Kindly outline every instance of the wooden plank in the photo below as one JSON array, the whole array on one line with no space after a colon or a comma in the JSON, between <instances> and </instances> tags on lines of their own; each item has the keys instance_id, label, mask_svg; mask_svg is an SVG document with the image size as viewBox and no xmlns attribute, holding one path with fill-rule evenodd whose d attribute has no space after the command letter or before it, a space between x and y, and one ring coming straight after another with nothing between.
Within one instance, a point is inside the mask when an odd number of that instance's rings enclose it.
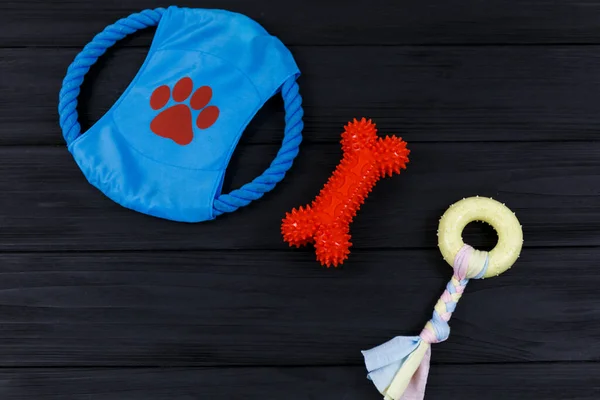
<instances>
[{"instance_id":1,"label":"wooden plank","mask_svg":"<svg viewBox=\"0 0 600 400\"><path fill-rule=\"evenodd\" d=\"M386 251L356 251L351 262L340 269L324 270L311 258L295 252L193 252L0 254L0 367L51 366L190 366L255 365L272 366L301 365L362 365L361 352L399 335L417 335L431 315L434 304L452 273L436 250ZM600 249L527 249L516 266L502 277L471 282L452 319L451 339L434 347L434 363L485 363L550 361L597 361L600 356L600 311L596 295L600 282L596 263Z\"/></svg>"},{"instance_id":2,"label":"wooden plank","mask_svg":"<svg viewBox=\"0 0 600 400\"><path fill-rule=\"evenodd\" d=\"M245 399L319 399L341 398L345 400L377 399L378 393L365 378L362 367L303 367L297 368L173 368L166 369L130 368L6 369L0 370L0 393L12 400L29 400L34 399L61 400L65 398L93 400L107 399L114 400L185 400L201 398L230 398L233 393ZM537 364L533 363L526 365L472 365L466 366L444 365L436 366L432 369L426 393L427 399L436 400L461 399L502 400L508 398L512 400L529 400L533 398L542 398L546 400L561 400L565 398L577 400L596 400L600 394L596 379L600 371L599 363L579 363Z\"/></svg>"},{"instance_id":3,"label":"wooden plank","mask_svg":"<svg viewBox=\"0 0 600 400\"><path fill-rule=\"evenodd\" d=\"M367 4L360 2L306 0L292 5L284 1L255 0L251 2L240 0L181 0L176 3L183 6L226 9L244 14L256 20L288 44L353 45L468 43L480 44L495 43L598 43L600 36L600 3L592 1L570 0L535 0L526 2L501 0L473 1L450 0L443 2L373 0ZM148 0L106 1L99 7L96 0L55 0L50 3L42 0L24 0L16 2L3 2L0 8L0 24L3 28L0 34L0 46L31 46L82 45L108 24L139 10L174 4L167 0ZM150 37L142 37L138 41L145 44Z\"/></svg>"},{"instance_id":4,"label":"wooden plank","mask_svg":"<svg viewBox=\"0 0 600 400\"><path fill-rule=\"evenodd\" d=\"M600 118L596 105L600 103L600 47L529 47L407 47L296 47L292 49L302 69L301 90L304 99L307 142L337 142L344 124L352 118L366 116L374 119L382 131L400 134L408 140L421 142L486 141L596 140ZM0 49L0 82L5 98L0 103L0 145L31 144L62 144L57 115L58 92L66 69L78 49ZM145 58L147 50L121 48L108 54L91 72L81 96L81 122L86 129L108 110L126 88ZM279 143L283 132L283 104L278 98L268 103L243 136L246 143Z\"/></svg>"},{"instance_id":5,"label":"wooden plank","mask_svg":"<svg viewBox=\"0 0 600 400\"><path fill-rule=\"evenodd\" d=\"M411 162L407 170L400 175L379 182L361 210L352 226L354 248L395 248L436 247L437 220L449 205L466 196L491 196L507 203L517 214L524 226L526 246L596 246L600 244L600 199L599 195L600 143L473 143L411 144ZM211 222L196 224L184 224L158 219L128 210L111 201L87 182L65 148L35 147L0 147L0 206L3 210L0 251L83 250L288 249L280 235L281 220L287 211L311 201L324 184L339 161L341 151L339 145L303 145L299 158L286 178L274 191L245 209ZM238 187L254 178L269 164L277 149L272 145L241 146L232 162L224 190ZM312 249L307 249L306 256L311 257ZM487 236L485 244L494 239Z\"/></svg>"}]
</instances>

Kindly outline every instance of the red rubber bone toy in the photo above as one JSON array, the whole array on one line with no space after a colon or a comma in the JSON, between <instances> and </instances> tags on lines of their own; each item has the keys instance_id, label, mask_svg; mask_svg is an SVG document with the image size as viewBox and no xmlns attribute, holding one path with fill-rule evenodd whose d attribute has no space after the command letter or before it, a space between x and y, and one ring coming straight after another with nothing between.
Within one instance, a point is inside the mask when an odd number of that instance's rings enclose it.
<instances>
[{"instance_id":1,"label":"red rubber bone toy","mask_svg":"<svg viewBox=\"0 0 600 400\"><path fill-rule=\"evenodd\" d=\"M394 136L378 137L375 124L363 118L360 122L355 119L346 125L341 141L343 153L343 158L324 187L314 201L309 205L295 209L286 214L281 227L284 240L291 245L298 247L314 242L318 261L323 265L336 267L347 259L351 245L349 232L351 221L373 187L380 178L397 173L406 168L410 151L406 148L406 142Z\"/></svg>"}]
</instances>

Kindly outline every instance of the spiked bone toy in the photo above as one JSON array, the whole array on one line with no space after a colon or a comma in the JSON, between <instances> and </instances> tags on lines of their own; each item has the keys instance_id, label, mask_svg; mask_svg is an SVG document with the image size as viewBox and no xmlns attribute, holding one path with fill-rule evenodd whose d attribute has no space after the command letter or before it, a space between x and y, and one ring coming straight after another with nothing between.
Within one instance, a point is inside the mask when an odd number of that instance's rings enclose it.
<instances>
[{"instance_id":1,"label":"spiked bone toy","mask_svg":"<svg viewBox=\"0 0 600 400\"><path fill-rule=\"evenodd\" d=\"M359 121L355 120L346 125L342 137L343 158L324 187L314 201L310 204L287 213L282 224L283 239L291 246L299 247L314 242L317 259L322 265L338 267L349 256L351 244L349 231L351 223L358 210L379 179L397 173L406 168L410 151L406 148L406 142L395 136L378 137L375 124L364 118Z\"/></svg>"}]
</instances>

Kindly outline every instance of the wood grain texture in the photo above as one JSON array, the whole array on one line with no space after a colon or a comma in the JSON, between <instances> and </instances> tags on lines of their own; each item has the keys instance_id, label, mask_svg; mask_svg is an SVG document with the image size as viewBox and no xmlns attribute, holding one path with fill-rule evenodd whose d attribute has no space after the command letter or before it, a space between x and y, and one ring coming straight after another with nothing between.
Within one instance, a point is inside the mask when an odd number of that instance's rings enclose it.
<instances>
[{"instance_id":1,"label":"wood grain texture","mask_svg":"<svg viewBox=\"0 0 600 400\"><path fill-rule=\"evenodd\" d=\"M103 369L99 368L81 369L0 369L0 394L12 400L30 400L34 399L61 400L67 398L77 400L178 400L228 398L235 394L236 398L259 400L270 399L304 400L311 399L375 400L381 397L367 380L361 367L309 367L305 368L239 368L231 369L182 368L160 369ZM503 398L514 400L530 400L534 398L542 398L548 400L596 400L600 395L596 377L600 374L600 365L596 363L533 364L527 365L475 365L467 366L439 365L432 369L426 395L428 400L468 399L485 400Z\"/></svg>"},{"instance_id":2,"label":"wood grain texture","mask_svg":"<svg viewBox=\"0 0 600 400\"><path fill-rule=\"evenodd\" d=\"M356 251L342 269L324 269L310 256L295 252L163 252L82 254L77 253L7 254L0 255L0 367L49 366L218 366L363 365L360 352L400 335L417 335L428 319L452 272L437 251L377 251ZM435 346L432 362L458 364L547 361L600 361L600 310L597 306L597 289L600 279L594 260L600 255L600 249L525 249L517 265L499 278L471 282L451 321L452 331L449 341Z\"/></svg>"},{"instance_id":3,"label":"wood grain texture","mask_svg":"<svg viewBox=\"0 0 600 400\"><path fill-rule=\"evenodd\" d=\"M253 206L210 223L182 224L152 218L121 208L88 184L64 147L57 121L57 97L65 70L79 50L103 27L132 12L171 4L165 0L26 0L0 2L0 339L0 398L13 400L264 399L379 399L379 395L367 379L360 352L398 335L418 334L452 273L436 248L436 222L447 206L466 195L492 196L509 204L524 225L525 249L515 268L499 278L471 282L452 319L450 340L435 346L426 399L597 400L600 396L600 316L598 259L600 255L600 117L600 1L567 0L405 1L388 0L358 1L181 0L178 5L235 10L257 20L290 47L303 73L300 83L305 107L305 139L299 158L283 183ZM278 230L285 212L314 198L340 159L339 136L344 122L361 115L373 118L383 134L400 134L413 152L407 172L379 183L352 225L354 247L350 259L341 269L323 269L315 260L313 248L287 249ZM154 32L150 28L121 42L95 65L84 85L79 108L84 129L94 123L124 91L145 57ZM270 100L248 128L228 170L224 191L241 186L266 168L280 144L283 120L281 99ZM491 228L468 226L464 240L478 247L491 248L496 240Z\"/></svg>"},{"instance_id":4,"label":"wood grain texture","mask_svg":"<svg viewBox=\"0 0 600 400\"><path fill-rule=\"evenodd\" d=\"M537 46L533 47L299 47L292 50L302 70L301 93L304 99L306 129L303 134L306 142L338 142L343 125L353 118L364 116L374 118L381 132L398 134L413 142L502 141L510 142L533 141L594 140L600 128L600 119L597 107L600 102L600 47ZM0 102L0 145L63 144L57 113L58 92L67 67L80 49L0 49L0 87L4 94ZM80 100L81 123L86 130L111 107L127 87L145 58L148 49L119 47L101 59L88 75ZM280 143L283 130L283 103L278 97L268 103L253 121L243 137L244 143Z\"/></svg>"},{"instance_id":5,"label":"wood grain texture","mask_svg":"<svg viewBox=\"0 0 600 400\"><path fill-rule=\"evenodd\" d=\"M349 45L429 44L450 43L499 44L514 43L524 44L537 43L598 43L600 36L600 4L596 1L570 0L534 0L525 2L514 0L463 1L459 0L437 1L406 0L401 2L394 0L376 0L364 2L306 0L292 5L284 1L254 0L181 0L176 3L183 6L226 9L244 14L256 20L288 44ZM50 2L41 0L4 1L0 7L0 46L79 46L110 23L139 10L174 4L168 0L108 0L101 3L95 0L54 0ZM147 38L140 43L148 43Z\"/></svg>"},{"instance_id":6,"label":"wood grain texture","mask_svg":"<svg viewBox=\"0 0 600 400\"><path fill-rule=\"evenodd\" d=\"M600 244L600 199L599 195L600 143L575 143L468 143L440 143L410 144L411 162L403 174L380 181L361 209L351 227L354 248L396 248L435 247L438 219L449 205L466 196L477 195L493 197L505 202L516 212L524 227L526 246L548 247L561 246L595 246ZM259 201L235 213L202 224L183 224L154 218L128 210L111 201L87 182L65 148L33 147L5 147L0 149L0 206L3 210L0 249L21 251L60 250L100 250L287 249L280 235L281 220L287 211L312 201L341 158L341 147L337 145L304 145L297 161L284 181L272 192ZM241 146L229 169L225 189L238 187L254 178L268 166L277 149L275 145Z\"/></svg>"}]
</instances>

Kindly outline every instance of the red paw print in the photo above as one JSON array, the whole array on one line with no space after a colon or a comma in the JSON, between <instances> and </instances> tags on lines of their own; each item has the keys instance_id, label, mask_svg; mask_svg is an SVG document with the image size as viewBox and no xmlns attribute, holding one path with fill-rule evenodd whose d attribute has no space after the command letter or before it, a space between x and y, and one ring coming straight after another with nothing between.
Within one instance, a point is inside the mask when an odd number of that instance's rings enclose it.
<instances>
[{"instance_id":1,"label":"red paw print","mask_svg":"<svg viewBox=\"0 0 600 400\"><path fill-rule=\"evenodd\" d=\"M207 129L215 123L219 116L219 108L215 106L207 106L212 97L212 89L208 86L203 86L197 89L192 96L193 86L192 78L184 77L176 83L171 93L169 86L163 85L154 90L151 97L150 102L152 109L157 110L164 108L172 96L173 100L178 103L182 103L190 98L189 104L177 104L165 109L152 120L150 127L153 133L162 137L168 138L180 145L187 145L193 140L193 131L192 110L202 110L196 119L196 126L200 129Z\"/></svg>"}]
</instances>

